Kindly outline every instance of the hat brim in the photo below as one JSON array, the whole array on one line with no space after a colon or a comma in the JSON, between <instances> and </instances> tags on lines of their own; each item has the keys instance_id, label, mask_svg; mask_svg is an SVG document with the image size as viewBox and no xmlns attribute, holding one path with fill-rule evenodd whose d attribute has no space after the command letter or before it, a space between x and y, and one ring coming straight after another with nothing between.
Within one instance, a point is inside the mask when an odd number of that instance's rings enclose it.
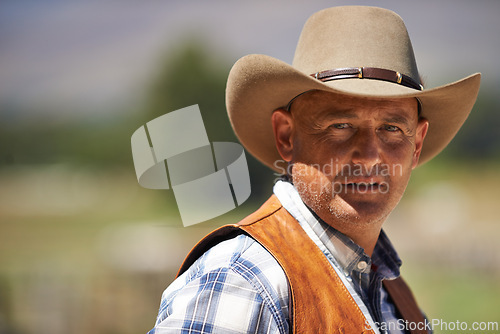
<instances>
[{"instance_id":1,"label":"hat brim","mask_svg":"<svg viewBox=\"0 0 500 334\"><path fill-rule=\"evenodd\" d=\"M276 171L283 171L282 159L276 148L271 122L271 116L274 110L286 106L291 99L303 92L314 89L363 97L402 98L415 97L420 100L422 109L421 116L429 120L429 127L420 156L419 165L427 162L444 149L456 134L467 118L476 100L479 89L481 75L477 73L452 83L431 89L420 91L390 82L368 79L347 79L322 82L278 59L264 55L248 55L238 60L230 71L226 89L226 102L229 118L236 134L242 144L250 153L267 166Z\"/></svg>"}]
</instances>

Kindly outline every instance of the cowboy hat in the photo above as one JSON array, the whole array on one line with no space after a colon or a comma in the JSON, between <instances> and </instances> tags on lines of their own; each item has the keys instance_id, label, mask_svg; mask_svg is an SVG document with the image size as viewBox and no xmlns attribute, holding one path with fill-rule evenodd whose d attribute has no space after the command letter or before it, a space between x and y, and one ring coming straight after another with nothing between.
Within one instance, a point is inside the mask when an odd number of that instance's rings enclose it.
<instances>
[{"instance_id":1,"label":"cowboy hat","mask_svg":"<svg viewBox=\"0 0 500 334\"><path fill-rule=\"evenodd\" d=\"M292 65L266 55L248 55L238 60L231 69L226 86L226 103L230 121L239 140L249 152L266 165L275 170L282 170L279 163L281 158L275 146L271 117L273 111L288 104L297 95L310 90L320 90L363 97L400 98L416 97L420 103L421 115L430 122L418 165L427 162L447 146L467 118L476 100L480 83L480 74L477 73L452 83L432 89L423 89L417 67L410 39L403 21L396 13L382 8L359 6L345 6L325 9L314 14L307 20L299 39Z\"/></svg>"}]
</instances>

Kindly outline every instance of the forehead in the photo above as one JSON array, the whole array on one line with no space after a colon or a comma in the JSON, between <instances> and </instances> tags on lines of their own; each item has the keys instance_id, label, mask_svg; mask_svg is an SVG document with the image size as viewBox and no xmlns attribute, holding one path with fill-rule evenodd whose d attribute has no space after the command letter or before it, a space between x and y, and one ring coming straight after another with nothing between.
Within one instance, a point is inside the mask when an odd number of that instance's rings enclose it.
<instances>
[{"instance_id":1,"label":"forehead","mask_svg":"<svg viewBox=\"0 0 500 334\"><path fill-rule=\"evenodd\" d=\"M373 119L389 117L399 117L407 119L409 121L418 119L418 101L414 98L380 98L351 96L316 90L314 91L309 91L295 98L291 104L290 109L294 117L305 121L313 119L316 121L323 119L334 118L354 118Z\"/></svg>"}]
</instances>

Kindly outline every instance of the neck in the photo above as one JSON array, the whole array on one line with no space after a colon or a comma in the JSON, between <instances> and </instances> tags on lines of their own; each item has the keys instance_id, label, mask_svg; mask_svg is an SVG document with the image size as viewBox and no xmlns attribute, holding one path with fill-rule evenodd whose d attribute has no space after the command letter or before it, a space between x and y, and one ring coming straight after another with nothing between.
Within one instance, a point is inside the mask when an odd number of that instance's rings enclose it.
<instances>
[{"instance_id":1,"label":"neck","mask_svg":"<svg viewBox=\"0 0 500 334\"><path fill-rule=\"evenodd\" d=\"M371 257L373 253L375 247L380 233L380 228L377 232L371 233L364 233L360 234L356 233L348 233L350 232L344 233L344 234L351 238L356 244L363 248L366 254Z\"/></svg>"},{"instance_id":2,"label":"neck","mask_svg":"<svg viewBox=\"0 0 500 334\"><path fill-rule=\"evenodd\" d=\"M375 223L365 224L360 225L349 222L327 221L327 223L342 233L347 236L355 243L362 248L363 248L366 254L371 257L378 240L382 227L383 221Z\"/></svg>"}]
</instances>

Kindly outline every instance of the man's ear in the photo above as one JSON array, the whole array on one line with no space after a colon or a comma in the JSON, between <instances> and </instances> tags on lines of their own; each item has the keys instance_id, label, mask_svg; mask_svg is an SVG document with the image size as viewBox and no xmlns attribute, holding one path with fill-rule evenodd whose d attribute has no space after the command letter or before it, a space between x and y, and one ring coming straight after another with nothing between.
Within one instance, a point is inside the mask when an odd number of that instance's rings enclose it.
<instances>
[{"instance_id":1,"label":"man's ear","mask_svg":"<svg viewBox=\"0 0 500 334\"><path fill-rule=\"evenodd\" d=\"M413 155L412 168L413 170L418 164L419 158L422 150L424 139L426 135L428 130L429 124L428 120L424 118L420 118L417 125L417 129L415 139L415 150Z\"/></svg>"},{"instance_id":2,"label":"man's ear","mask_svg":"<svg viewBox=\"0 0 500 334\"><path fill-rule=\"evenodd\" d=\"M271 118L273 130L275 138L275 143L278 151L283 160L290 162L292 158L293 146L293 120L290 112L282 108L279 108L274 111Z\"/></svg>"}]
</instances>

